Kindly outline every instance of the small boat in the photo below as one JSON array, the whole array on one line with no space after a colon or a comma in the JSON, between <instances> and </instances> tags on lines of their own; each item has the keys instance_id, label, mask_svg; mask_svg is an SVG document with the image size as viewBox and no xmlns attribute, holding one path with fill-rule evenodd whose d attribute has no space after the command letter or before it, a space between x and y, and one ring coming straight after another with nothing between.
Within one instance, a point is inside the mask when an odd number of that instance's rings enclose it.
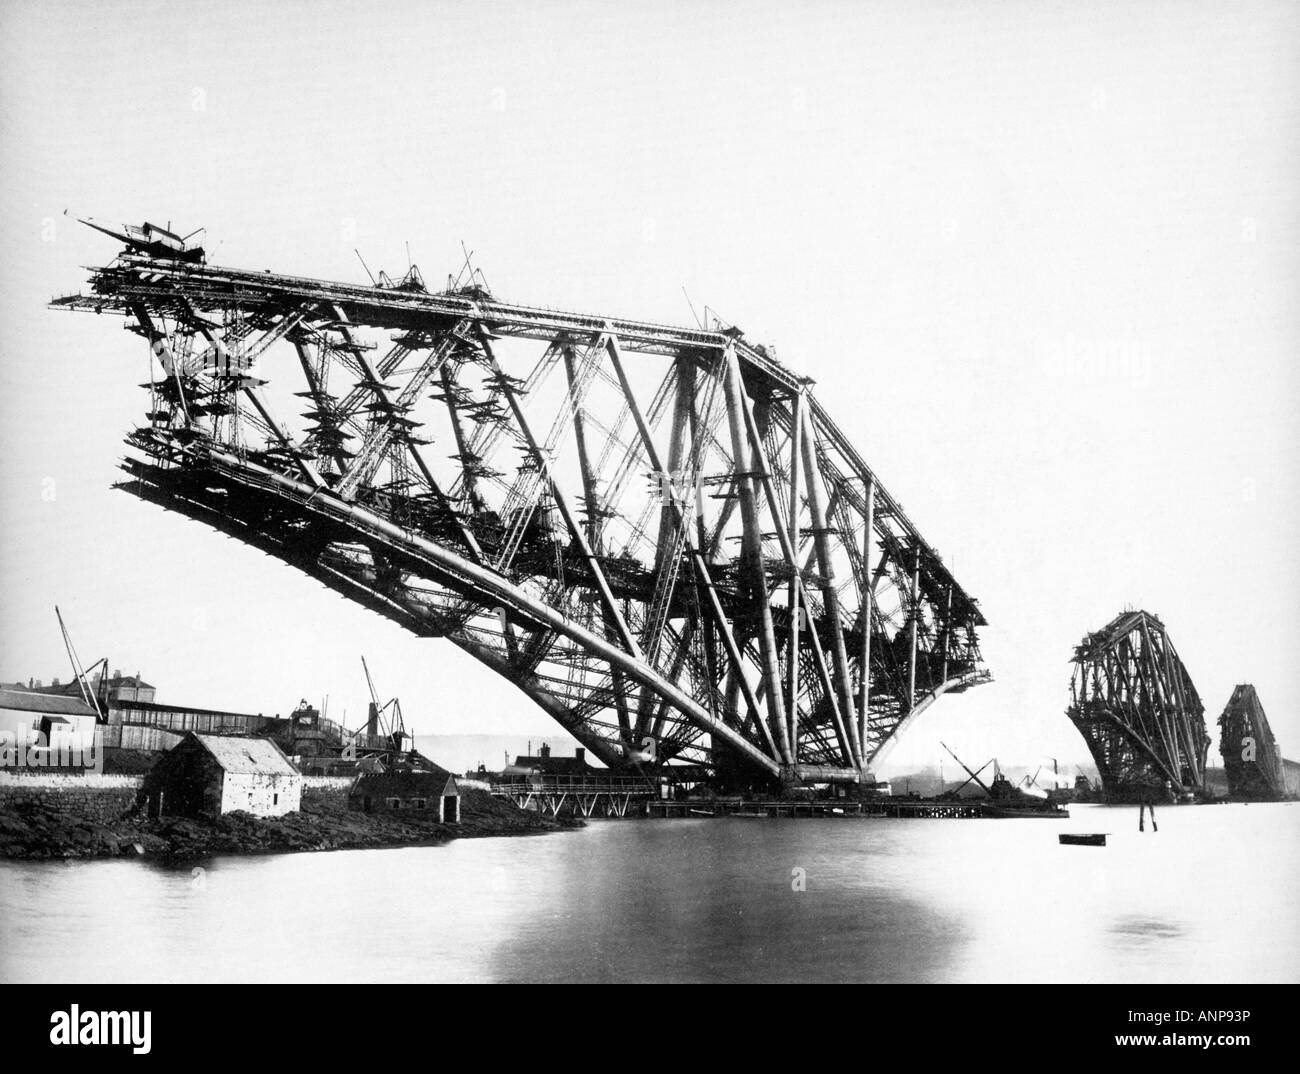
<instances>
[{"instance_id":1,"label":"small boat","mask_svg":"<svg viewBox=\"0 0 1300 1074\"><path fill-rule=\"evenodd\" d=\"M715 814L713 811L697 809L690 809L689 811L690 815L699 816L714 816Z\"/></svg>"},{"instance_id":2,"label":"small boat","mask_svg":"<svg viewBox=\"0 0 1300 1074\"><path fill-rule=\"evenodd\" d=\"M1102 846L1106 845L1106 833L1058 833L1058 840L1061 845Z\"/></svg>"},{"instance_id":3,"label":"small boat","mask_svg":"<svg viewBox=\"0 0 1300 1074\"><path fill-rule=\"evenodd\" d=\"M976 803L980 806L980 815L987 818L1010 819L1035 818L1069 819L1069 812L1062 807L1031 805L1027 806L1011 805L1002 805L984 802L976 799Z\"/></svg>"},{"instance_id":4,"label":"small boat","mask_svg":"<svg viewBox=\"0 0 1300 1074\"><path fill-rule=\"evenodd\" d=\"M754 819L768 819L768 813L754 812L742 812L738 811L731 814L732 817Z\"/></svg>"}]
</instances>

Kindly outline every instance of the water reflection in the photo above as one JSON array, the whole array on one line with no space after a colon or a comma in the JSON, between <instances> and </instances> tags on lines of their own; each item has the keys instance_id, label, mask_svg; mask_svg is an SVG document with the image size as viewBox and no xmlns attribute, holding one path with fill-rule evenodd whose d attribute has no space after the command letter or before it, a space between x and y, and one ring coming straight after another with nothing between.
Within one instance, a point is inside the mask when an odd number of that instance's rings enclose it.
<instances>
[{"instance_id":1,"label":"water reflection","mask_svg":"<svg viewBox=\"0 0 1300 1074\"><path fill-rule=\"evenodd\" d=\"M810 840L803 821L704 820L607 825L583 834L559 867L540 876L544 904L563 908L558 920L542 920L494 949L490 976L503 980L786 981L843 980L888 981L941 979L954 947L962 943L958 918L874 881L872 865L875 841L849 838ZM622 868L607 868L610 859L622 862Z\"/></svg>"},{"instance_id":2,"label":"water reflection","mask_svg":"<svg viewBox=\"0 0 1300 1074\"><path fill-rule=\"evenodd\" d=\"M174 867L132 860L65 864L0 862L0 978L7 981L866 981L1297 981L1300 919L1291 900L1300 879L1300 805L1184 807L1163 812L1159 834L1137 832L1128 810L1076 806L1070 821L751 820L735 819L595 823L583 830L531 838L464 840L438 847L220 859ZM1055 836L1063 829L1111 832L1106 848L1060 847ZM1224 906L1250 906L1225 925Z\"/></svg>"},{"instance_id":3,"label":"water reflection","mask_svg":"<svg viewBox=\"0 0 1300 1074\"><path fill-rule=\"evenodd\" d=\"M1166 920L1143 916L1134 915L1117 919L1110 927L1110 932L1126 943L1136 942L1155 942L1175 939L1184 935L1184 928L1176 923Z\"/></svg>"}]
</instances>

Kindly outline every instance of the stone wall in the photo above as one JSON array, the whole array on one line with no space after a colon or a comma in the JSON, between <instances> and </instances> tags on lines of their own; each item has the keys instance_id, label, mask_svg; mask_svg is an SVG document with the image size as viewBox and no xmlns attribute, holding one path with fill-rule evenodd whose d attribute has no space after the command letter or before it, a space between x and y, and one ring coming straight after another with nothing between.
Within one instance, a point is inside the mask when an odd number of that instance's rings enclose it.
<instances>
[{"instance_id":1,"label":"stone wall","mask_svg":"<svg viewBox=\"0 0 1300 1074\"><path fill-rule=\"evenodd\" d=\"M353 777L307 776L303 778L301 801L302 809L314 806L336 809L346 809L349 791L353 783Z\"/></svg>"},{"instance_id":2,"label":"stone wall","mask_svg":"<svg viewBox=\"0 0 1300 1074\"><path fill-rule=\"evenodd\" d=\"M274 772L237 773L225 772L222 784L221 813L242 810L258 816L277 816L299 811L303 778L295 772L291 774Z\"/></svg>"},{"instance_id":3,"label":"stone wall","mask_svg":"<svg viewBox=\"0 0 1300 1074\"><path fill-rule=\"evenodd\" d=\"M144 779L141 775L100 774L64 775L54 773L18 774L0 772L0 810L22 804L37 804L76 819L92 820L101 823L111 822L133 808ZM302 781L301 807L316 806L333 809L346 809L348 792L353 782L352 777L304 777Z\"/></svg>"},{"instance_id":4,"label":"stone wall","mask_svg":"<svg viewBox=\"0 0 1300 1074\"><path fill-rule=\"evenodd\" d=\"M0 773L0 810L26 804L36 804L75 819L109 823L134 808L141 781L141 776L90 773L78 775Z\"/></svg>"}]
</instances>

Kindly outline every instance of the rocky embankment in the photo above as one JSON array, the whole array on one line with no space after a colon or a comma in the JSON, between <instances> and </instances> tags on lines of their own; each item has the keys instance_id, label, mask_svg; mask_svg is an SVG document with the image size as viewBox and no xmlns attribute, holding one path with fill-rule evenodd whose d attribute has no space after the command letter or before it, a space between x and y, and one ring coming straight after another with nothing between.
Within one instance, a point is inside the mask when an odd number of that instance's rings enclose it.
<instances>
[{"instance_id":1,"label":"rocky embankment","mask_svg":"<svg viewBox=\"0 0 1300 1074\"><path fill-rule=\"evenodd\" d=\"M174 859L196 858L220 854L250 854L438 844L456 838L535 834L582 825L579 820L542 818L477 789L462 792L460 824L440 824L409 811L401 814L363 814L330 804L307 803L301 812L275 818L261 818L238 812L211 818L166 817L154 820L130 814L108 824L72 818L36 802L0 808L0 859L54 859L129 856L150 856Z\"/></svg>"}]
</instances>

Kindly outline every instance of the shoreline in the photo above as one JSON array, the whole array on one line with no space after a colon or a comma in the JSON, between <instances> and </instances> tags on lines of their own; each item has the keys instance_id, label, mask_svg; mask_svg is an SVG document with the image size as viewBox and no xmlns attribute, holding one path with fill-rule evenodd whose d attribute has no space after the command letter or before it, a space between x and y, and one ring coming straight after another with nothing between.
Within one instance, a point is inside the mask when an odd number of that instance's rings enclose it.
<instances>
[{"instance_id":1,"label":"shoreline","mask_svg":"<svg viewBox=\"0 0 1300 1074\"><path fill-rule=\"evenodd\" d=\"M239 812L213 817L164 817L152 820L132 811L107 822L68 815L45 803L25 803L0 806L0 860L29 861L136 858L176 863L219 855L254 855L442 845L456 839L540 835L584 826L580 820L540 817L479 790L462 793L462 819L457 825L432 822L413 814L365 814L331 803L308 803L298 812L266 819Z\"/></svg>"}]
</instances>

